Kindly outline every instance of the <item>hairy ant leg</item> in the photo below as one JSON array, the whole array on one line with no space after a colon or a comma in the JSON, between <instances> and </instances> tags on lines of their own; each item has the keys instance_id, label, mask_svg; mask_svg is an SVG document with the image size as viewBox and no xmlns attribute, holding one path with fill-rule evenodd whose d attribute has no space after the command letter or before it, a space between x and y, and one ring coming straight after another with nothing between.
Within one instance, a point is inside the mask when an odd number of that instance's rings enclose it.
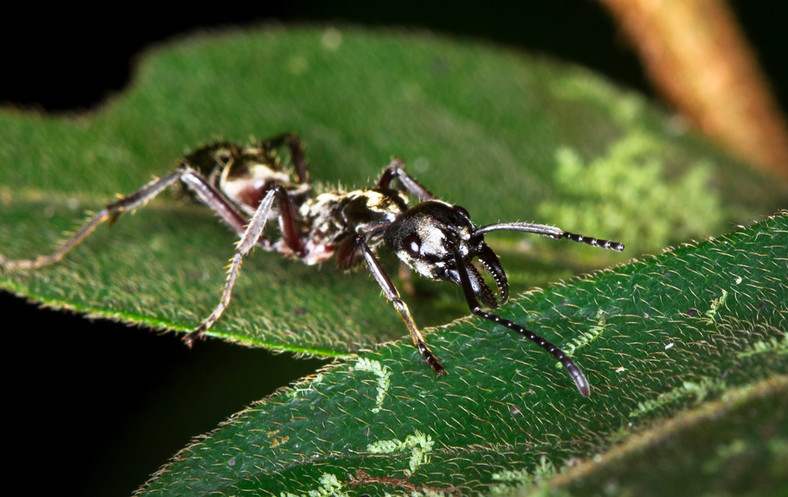
<instances>
[{"instance_id":1,"label":"hairy ant leg","mask_svg":"<svg viewBox=\"0 0 788 497\"><path fill-rule=\"evenodd\" d=\"M476 227L466 208L438 200L431 192L405 171L401 160L395 159L388 164L373 187L349 191L342 189L315 192L309 182L309 173L300 140L296 135L284 133L245 147L228 142L221 142L199 148L185 157L177 170L108 205L89 219L52 254L33 259L8 261L0 257L0 267L33 269L56 262L81 242L103 222L113 223L122 213L139 207L173 184L183 184L240 237L230 266L219 302L208 317L184 339L190 345L216 322L228 306L243 259L257 244L286 257L297 258L307 265L315 265L334 257L338 268L345 270L364 262L386 297L400 314L416 347L438 376L447 372L427 345L407 306L377 258L377 252L382 246L392 250L405 267L429 279L447 281L461 286L471 313L517 332L543 348L564 366L582 395L589 396L590 388L584 373L561 349L517 323L482 309L481 304L494 309L509 298L509 285L502 263L484 240L484 235L494 231L516 231L569 240L616 251L623 250L624 244L567 232L552 226L522 222L499 223ZM489 273L497 288L499 299L478 271L475 260ZM293 171L276 154L285 145L289 150ZM278 236L265 233L268 220L278 222ZM418 201L410 206L409 197L415 197Z\"/></svg>"},{"instance_id":2,"label":"hairy ant leg","mask_svg":"<svg viewBox=\"0 0 788 497\"><path fill-rule=\"evenodd\" d=\"M427 345L424 337L419 330L411 314L407 305L401 298L398 291L376 257L374 253L367 243L363 234L360 234L355 236L355 242L361 249L364 258L369 270L384 293L387 300L391 302L396 309L400 314L410 334L414 344L425 360L432 368L437 375L442 375L446 373L445 369Z\"/></svg>"},{"instance_id":3,"label":"hairy ant leg","mask_svg":"<svg viewBox=\"0 0 788 497\"><path fill-rule=\"evenodd\" d=\"M242 234L240 239L236 245L235 254L230 264L223 291L219 303L208 317L194 330L184 337L186 344L191 347L194 341L199 338L220 318L224 311L228 307L234 285L240 270L242 260L261 239L275 200L279 202L280 218L283 238L294 254L300 257L304 255L304 245L298 235L296 224L296 211L285 188L280 185L274 185L264 197Z\"/></svg>"},{"instance_id":4,"label":"hairy ant leg","mask_svg":"<svg viewBox=\"0 0 788 497\"><path fill-rule=\"evenodd\" d=\"M39 256L34 259L12 260L6 260L0 257L0 264L9 269L35 269L58 262L70 251L82 242L100 225L106 221L111 226L121 214L131 211L143 205L179 180L194 192L195 196L212 210L234 231L239 234L243 232L247 220L232 203L229 199L212 185L199 173L187 165L183 165L173 172L166 176L152 180L136 191L109 204L91 217L78 230L50 255Z\"/></svg>"}]
</instances>

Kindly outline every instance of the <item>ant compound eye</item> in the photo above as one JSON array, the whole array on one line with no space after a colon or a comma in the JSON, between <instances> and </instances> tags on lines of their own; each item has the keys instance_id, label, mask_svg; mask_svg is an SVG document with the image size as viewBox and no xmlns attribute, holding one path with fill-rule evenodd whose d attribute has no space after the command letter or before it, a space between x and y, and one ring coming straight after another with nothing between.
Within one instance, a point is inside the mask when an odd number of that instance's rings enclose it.
<instances>
[{"instance_id":1,"label":"ant compound eye","mask_svg":"<svg viewBox=\"0 0 788 497\"><path fill-rule=\"evenodd\" d=\"M419 257L420 253L421 244L421 240L417 234L413 233L404 238L403 242L404 248L409 255L413 257Z\"/></svg>"},{"instance_id":2,"label":"ant compound eye","mask_svg":"<svg viewBox=\"0 0 788 497\"><path fill-rule=\"evenodd\" d=\"M464 207L457 205L453 205L453 208L465 216L465 217L470 218L470 214L469 213Z\"/></svg>"}]
</instances>

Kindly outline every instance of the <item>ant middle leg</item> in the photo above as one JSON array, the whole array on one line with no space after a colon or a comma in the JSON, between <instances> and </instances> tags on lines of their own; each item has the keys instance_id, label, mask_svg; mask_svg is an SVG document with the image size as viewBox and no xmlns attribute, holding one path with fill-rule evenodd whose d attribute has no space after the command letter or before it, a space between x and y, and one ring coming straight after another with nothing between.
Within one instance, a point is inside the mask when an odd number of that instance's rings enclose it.
<instances>
[{"instance_id":1,"label":"ant middle leg","mask_svg":"<svg viewBox=\"0 0 788 497\"><path fill-rule=\"evenodd\" d=\"M242 234L240 239L236 245L235 254L231 262L220 301L211 314L194 330L184 337L186 344L191 347L194 341L202 336L221 316L228 306L237 277L239 273L243 258L250 252L263 236L264 229L273 208L274 201L279 200L279 215L283 225L282 234L285 242L296 255L303 255L303 245L296 231L294 208L285 188L280 185L276 185L270 189L261 202Z\"/></svg>"},{"instance_id":2,"label":"ant middle leg","mask_svg":"<svg viewBox=\"0 0 788 497\"><path fill-rule=\"evenodd\" d=\"M110 204L95 214L52 254L24 260L6 260L0 256L0 266L10 269L35 269L60 261L65 255L88 237L100 224L107 222L111 225L122 214L141 206L175 183L180 180L198 199L212 210L236 233L241 237L237 247L220 303L209 317L196 329L183 338L189 345L215 322L227 306L235 280L239 271L242 257L248 253L255 244L270 247L270 242L263 237L263 231L275 198L279 200L280 216L283 221L283 237L292 251L298 255L304 250L298 235L295 216L296 212L285 189L276 184L265 196L252 219L247 225L248 219L240 213L230 200L198 172L188 165L183 165L165 177L155 179L136 191Z\"/></svg>"}]
</instances>

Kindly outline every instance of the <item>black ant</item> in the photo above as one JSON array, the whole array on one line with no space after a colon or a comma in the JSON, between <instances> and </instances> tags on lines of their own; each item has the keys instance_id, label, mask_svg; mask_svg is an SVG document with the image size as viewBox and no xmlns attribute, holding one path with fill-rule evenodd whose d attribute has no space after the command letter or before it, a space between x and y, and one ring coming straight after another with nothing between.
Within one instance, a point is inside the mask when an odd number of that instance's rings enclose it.
<instances>
[{"instance_id":1,"label":"black ant","mask_svg":"<svg viewBox=\"0 0 788 497\"><path fill-rule=\"evenodd\" d=\"M339 269L348 269L364 261L385 295L401 315L415 345L437 375L445 374L445 369L428 347L407 306L375 255L381 244L389 247L408 267L433 280L448 280L460 286L472 313L516 331L552 354L568 370L582 396L590 395L589 385L581 369L559 348L522 326L481 308L480 301L491 309L499 306L495 296L472 263L476 257L496 282L501 304L508 299L509 289L506 274L497 257L484 240L484 233L500 230L529 232L557 239L563 238L618 251L624 250L623 244L570 233L551 226L521 222L499 223L476 227L465 208L441 201L405 171L403 162L395 158L386 166L374 187L350 191L335 190L313 195L306 162L299 138L292 134L284 134L244 147L225 142L204 146L184 157L175 171L110 204L94 215L53 254L28 260L0 260L3 267L32 269L55 263L105 221L111 224L123 213L135 209L179 181L200 201L207 205L240 237L219 304L197 328L184 337L189 346L213 325L227 307L244 256L256 245L313 266L334 256ZM286 170L276 152L283 147L288 147L294 175ZM278 221L278 232L264 230L268 221ZM409 207L407 193L419 202Z\"/></svg>"}]
</instances>

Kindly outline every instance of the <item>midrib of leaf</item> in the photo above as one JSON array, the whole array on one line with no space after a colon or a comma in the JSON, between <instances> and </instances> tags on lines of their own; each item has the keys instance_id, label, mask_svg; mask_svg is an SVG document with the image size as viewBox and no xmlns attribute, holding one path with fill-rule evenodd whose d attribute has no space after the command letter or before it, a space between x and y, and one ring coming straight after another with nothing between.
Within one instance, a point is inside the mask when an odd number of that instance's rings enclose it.
<instances>
[{"instance_id":1,"label":"midrib of leaf","mask_svg":"<svg viewBox=\"0 0 788 497\"><path fill-rule=\"evenodd\" d=\"M362 490L373 495L393 489L382 478L395 478L404 486L445 488L452 485L467 493L478 492L497 482L492 476L508 470L532 473L546 461L557 469L571 457L588 457L611 446L612 441L707 399L717 398L728 390L785 372L788 360L777 350L743 355L757 343L784 339L786 323L788 212L726 236L532 294L500 311L506 316L525 323L561 346L592 327L599 309L606 310L605 332L575 352L593 387L591 398L579 397L564 371L553 367L550 357L511 333L475 319L459 321L432 334L433 347L443 358L451 374L436 379L408 343L399 342L362 357L387 370L390 384L379 410L374 411L380 386L375 374L357 369L357 361L338 365L241 413L201 442L184 450L149 487L147 495L198 490L308 493L329 473L349 489L359 470L370 477ZM428 461L410 473L408 451L384 455L370 453L371 442L404 439L418 431L430 436L435 444ZM708 312L720 288L728 288L728 297L711 318Z\"/></svg>"},{"instance_id":2,"label":"midrib of leaf","mask_svg":"<svg viewBox=\"0 0 788 497\"><path fill-rule=\"evenodd\" d=\"M779 374L756 383L727 391L721 399L705 402L635 434L605 453L595 456L595 464L583 464L551 479L503 482L498 486L496 495L521 496L542 495L546 486L554 493L568 492L572 495L601 495L613 480L619 494L646 496L683 495L729 495L734 488L738 495L782 495L788 487L788 453L785 448L788 443L788 376Z\"/></svg>"}]
</instances>

